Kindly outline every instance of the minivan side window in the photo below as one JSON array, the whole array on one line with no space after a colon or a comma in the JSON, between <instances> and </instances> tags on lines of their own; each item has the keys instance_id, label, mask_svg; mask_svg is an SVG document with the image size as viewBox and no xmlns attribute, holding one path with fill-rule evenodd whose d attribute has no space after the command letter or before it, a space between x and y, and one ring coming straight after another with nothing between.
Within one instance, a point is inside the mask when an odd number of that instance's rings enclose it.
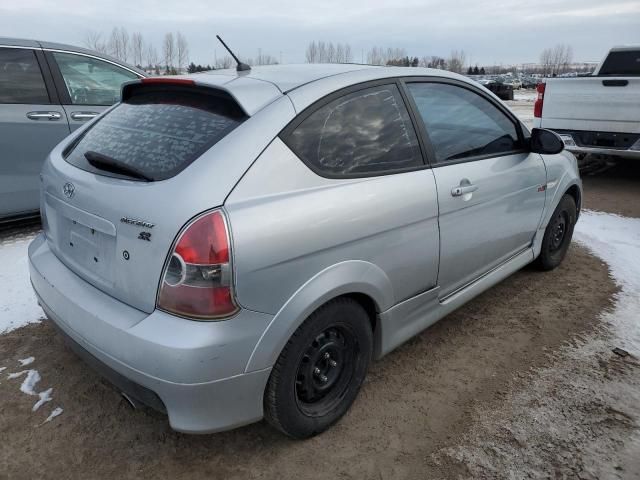
<instances>
[{"instance_id":1,"label":"minivan side window","mask_svg":"<svg viewBox=\"0 0 640 480\"><path fill-rule=\"evenodd\" d=\"M375 175L405 171L424 165L422 159L414 129L400 93L395 83L363 89L347 94L324 105L303 120L283 141L313 170L321 175L335 177L345 176L349 177Z\"/></svg>"},{"instance_id":2,"label":"minivan side window","mask_svg":"<svg viewBox=\"0 0 640 480\"><path fill-rule=\"evenodd\" d=\"M473 157L506 154L522 149L515 123L487 99L469 89L444 83L408 83L407 87L414 100L420 115L424 122L427 134L435 152L436 162L443 162L468 159Z\"/></svg>"},{"instance_id":3,"label":"minivan side window","mask_svg":"<svg viewBox=\"0 0 640 480\"><path fill-rule=\"evenodd\" d=\"M0 104L49 104L50 101L43 77L34 51L29 49L0 48Z\"/></svg>"},{"instance_id":4,"label":"minivan side window","mask_svg":"<svg viewBox=\"0 0 640 480\"><path fill-rule=\"evenodd\" d=\"M113 64L97 59L85 56L68 53L52 52L60 70L73 105L112 105L120 100L121 87L123 83L139 78L136 74Z\"/></svg>"}]
</instances>

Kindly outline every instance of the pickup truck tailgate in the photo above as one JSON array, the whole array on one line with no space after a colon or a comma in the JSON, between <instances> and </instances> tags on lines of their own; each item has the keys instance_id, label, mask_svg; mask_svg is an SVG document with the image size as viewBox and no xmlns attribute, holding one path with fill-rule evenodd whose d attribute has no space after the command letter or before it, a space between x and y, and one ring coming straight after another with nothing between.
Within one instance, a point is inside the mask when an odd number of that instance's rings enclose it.
<instances>
[{"instance_id":1,"label":"pickup truck tailgate","mask_svg":"<svg viewBox=\"0 0 640 480\"><path fill-rule=\"evenodd\" d=\"M541 127L560 130L574 130L610 132L640 133L640 77L580 77L578 78L567 78L549 79L546 84L541 123Z\"/></svg>"}]
</instances>

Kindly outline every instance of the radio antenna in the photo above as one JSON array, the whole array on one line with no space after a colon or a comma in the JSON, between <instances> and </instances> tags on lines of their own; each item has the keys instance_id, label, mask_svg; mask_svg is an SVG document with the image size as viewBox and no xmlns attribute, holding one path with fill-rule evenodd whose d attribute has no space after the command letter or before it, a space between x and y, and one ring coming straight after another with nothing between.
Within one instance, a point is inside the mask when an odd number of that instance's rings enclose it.
<instances>
[{"instance_id":1,"label":"radio antenna","mask_svg":"<svg viewBox=\"0 0 640 480\"><path fill-rule=\"evenodd\" d=\"M237 63L236 70L240 72L241 71L248 71L252 70L250 66L240 61L238 58L222 39L219 35L216 35L217 39L220 41L223 46L229 53Z\"/></svg>"}]
</instances>

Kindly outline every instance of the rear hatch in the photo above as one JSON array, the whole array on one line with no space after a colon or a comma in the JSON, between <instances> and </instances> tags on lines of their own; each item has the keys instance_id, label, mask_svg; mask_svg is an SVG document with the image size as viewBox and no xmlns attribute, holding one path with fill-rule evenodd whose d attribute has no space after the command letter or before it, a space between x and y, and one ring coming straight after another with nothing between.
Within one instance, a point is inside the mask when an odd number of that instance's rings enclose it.
<instances>
[{"instance_id":1,"label":"rear hatch","mask_svg":"<svg viewBox=\"0 0 640 480\"><path fill-rule=\"evenodd\" d=\"M196 85L193 81L149 79L125 86L123 101L74 137L70 143L56 147L43 168L42 210L44 227L50 247L66 266L95 287L132 306L147 312L154 311L158 285L168 251L181 227L194 215L220 205L253 159L228 161L229 142L238 144L239 126L249 118L236 100L225 90Z\"/></svg>"}]
</instances>

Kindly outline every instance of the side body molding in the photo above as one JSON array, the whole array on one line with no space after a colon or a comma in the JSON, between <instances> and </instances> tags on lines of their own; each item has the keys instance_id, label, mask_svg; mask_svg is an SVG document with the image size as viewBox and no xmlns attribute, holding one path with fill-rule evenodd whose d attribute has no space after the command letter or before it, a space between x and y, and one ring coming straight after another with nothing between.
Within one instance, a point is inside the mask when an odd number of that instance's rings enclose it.
<instances>
[{"instance_id":1,"label":"side body molding","mask_svg":"<svg viewBox=\"0 0 640 480\"><path fill-rule=\"evenodd\" d=\"M276 314L259 340L247 364L245 371L255 371L273 366L289 338L308 316L320 306L335 297L348 294L363 294L369 296L374 302L378 312L384 311L394 306L394 294L392 285L389 279L382 269L369 262L357 260L350 260L333 265L320 272L300 287ZM374 346L374 351L378 350L378 346Z\"/></svg>"}]
</instances>

